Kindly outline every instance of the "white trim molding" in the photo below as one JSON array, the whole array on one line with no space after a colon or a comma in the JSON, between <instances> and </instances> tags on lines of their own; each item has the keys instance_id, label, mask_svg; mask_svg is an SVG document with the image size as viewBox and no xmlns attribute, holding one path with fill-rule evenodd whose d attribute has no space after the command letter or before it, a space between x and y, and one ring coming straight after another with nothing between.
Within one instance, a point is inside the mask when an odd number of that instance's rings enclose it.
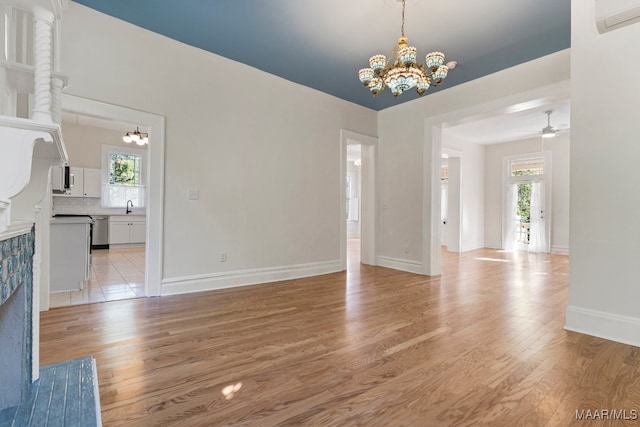
<instances>
[{"instance_id":1,"label":"white trim molding","mask_svg":"<svg viewBox=\"0 0 640 427\"><path fill-rule=\"evenodd\" d=\"M207 291L267 283L308 277L338 272L343 270L341 260L332 260L334 261L318 262L278 267L250 269L190 276L171 278L162 280L161 296Z\"/></svg>"},{"instance_id":2,"label":"white trim molding","mask_svg":"<svg viewBox=\"0 0 640 427\"><path fill-rule=\"evenodd\" d=\"M494 249L502 249L502 242L490 241L485 241L484 246L485 248Z\"/></svg>"},{"instance_id":3,"label":"white trim molding","mask_svg":"<svg viewBox=\"0 0 640 427\"><path fill-rule=\"evenodd\" d=\"M569 255L569 246L557 245L552 245L551 249L551 253L556 254L565 255Z\"/></svg>"},{"instance_id":4,"label":"white trim molding","mask_svg":"<svg viewBox=\"0 0 640 427\"><path fill-rule=\"evenodd\" d=\"M565 329L571 331L585 334L639 347L640 347L640 318L618 315L600 311L573 306L568 306L566 313L566 322Z\"/></svg>"},{"instance_id":5,"label":"white trim molding","mask_svg":"<svg viewBox=\"0 0 640 427\"><path fill-rule=\"evenodd\" d=\"M424 275L424 270L423 263L415 261L384 256L378 256L377 261L377 265L379 266L393 269L412 273L417 274Z\"/></svg>"}]
</instances>

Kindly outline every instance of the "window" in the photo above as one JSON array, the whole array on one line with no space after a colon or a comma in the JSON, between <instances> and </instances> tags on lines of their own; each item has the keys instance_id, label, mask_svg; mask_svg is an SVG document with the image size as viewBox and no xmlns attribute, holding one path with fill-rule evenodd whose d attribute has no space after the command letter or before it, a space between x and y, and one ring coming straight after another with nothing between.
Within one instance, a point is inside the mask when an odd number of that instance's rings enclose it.
<instances>
[{"instance_id":1,"label":"window","mask_svg":"<svg viewBox=\"0 0 640 427\"><path fill-rule=\"evenodd\" d=\"M141 155L113 152L109 154L109 184L112 185L135 186L140 186L141 184L140 176L141 162Z\"/></svg>"},{"instance_id":2,"label":"window","mask_svg":"<svg viewBox=\"0 0 640 427\"><path fill-rule=\"evenodd\" d=\"M103 207L126 207L128 199L132 201L135 207L145 207L143 164L145 159L145 150L141 150L107 146L103 146L103 169L106 173L102 196Z\"/></svg>"}]
</instances>

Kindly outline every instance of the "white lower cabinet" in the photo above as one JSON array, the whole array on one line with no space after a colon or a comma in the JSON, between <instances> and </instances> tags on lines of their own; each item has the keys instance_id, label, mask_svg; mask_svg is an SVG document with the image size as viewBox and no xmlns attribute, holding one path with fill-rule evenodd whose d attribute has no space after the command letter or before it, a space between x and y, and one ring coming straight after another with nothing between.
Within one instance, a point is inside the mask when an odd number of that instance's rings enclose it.
<instances>
[{"instance_id":1,"label":"white lower cabinet","mask_svg":"<svg viewBox=\"0 0 640 427\"><path fill-rule=\"evenodd\" d=\"M109 216L109 244L121 244L144 243L146 240L146 217L138 215Z\"/></svg>"},{"instance_id":2,"label":"white lower cabinet","mask_svg":"<svg viewBox=\"0 0 640 427\"><path fill-rule=\"evenodd\" d=\"M71 217L57 216L50 220L50 292L74 291L83 289L84 280L89 279L90 255L90 228L91 220L89 216Z\"/></svg>"}]
</instances>

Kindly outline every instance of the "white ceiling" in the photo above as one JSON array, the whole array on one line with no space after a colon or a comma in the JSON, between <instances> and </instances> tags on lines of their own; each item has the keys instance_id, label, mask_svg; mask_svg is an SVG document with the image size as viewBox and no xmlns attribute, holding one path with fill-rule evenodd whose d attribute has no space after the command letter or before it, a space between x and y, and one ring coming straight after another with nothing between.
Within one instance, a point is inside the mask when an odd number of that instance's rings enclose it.
<instances>
[{"instance_id":1,"label":"white ceiling","mask_svg":"<svg viewBox=\"0 0 640 427\"><path fill-rule=\"evenodd\" d=\"M495 144L532 138L540 136L542 130L547 124L547 116L544 112L551 110L550 122L557 130L568 131L570 127L570 99L566 97L553 97L535 100L522 104L513 106L482 117L474 117L465 119L459 123L448 124L443 130L444 136L460 140L485 145Z\"/></svg>"}]
</instances>

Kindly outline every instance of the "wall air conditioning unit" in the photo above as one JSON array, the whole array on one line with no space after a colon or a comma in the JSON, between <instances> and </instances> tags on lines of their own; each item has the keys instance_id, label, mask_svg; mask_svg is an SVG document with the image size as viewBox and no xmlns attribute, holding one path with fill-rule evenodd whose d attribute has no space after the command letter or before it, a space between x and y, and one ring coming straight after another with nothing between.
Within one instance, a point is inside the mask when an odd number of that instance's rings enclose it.
<instances>
[{"instance_id":1,"label":"wall air conditioning unit","mask_svg":"<svg viewBox=\"0 0 640 427\"><path fill-rule=\"evenodd\" d=\"M595 0L596 12L596 22L599 33L603 33L617 29L640 21L640 0Z\"/></svg>"}]
</instances>

